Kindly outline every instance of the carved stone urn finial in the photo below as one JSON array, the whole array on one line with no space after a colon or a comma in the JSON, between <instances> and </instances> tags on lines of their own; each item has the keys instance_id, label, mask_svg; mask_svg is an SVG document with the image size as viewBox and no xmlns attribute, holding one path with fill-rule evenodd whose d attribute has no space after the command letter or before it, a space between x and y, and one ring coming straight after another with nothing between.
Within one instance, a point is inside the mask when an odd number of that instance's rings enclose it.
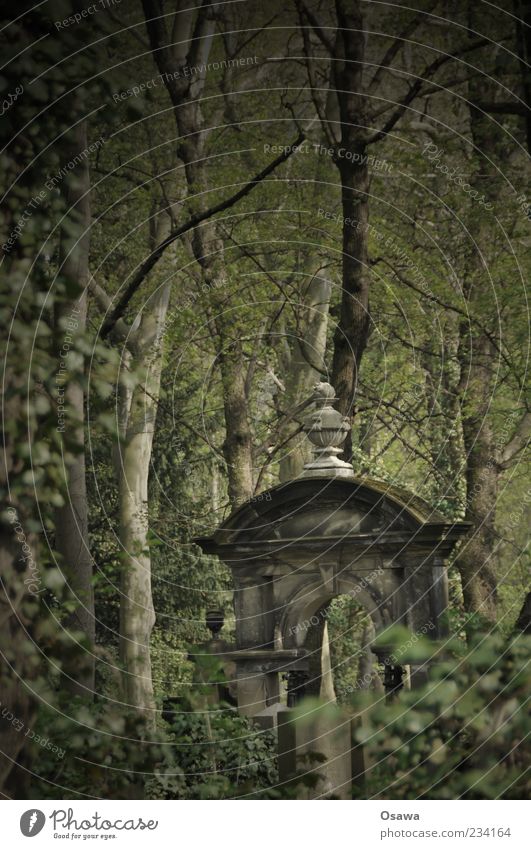
<instances>
[{"instance_id":1,"label":"carved stone urn finial","mask_svg":"<svg viewBox=\"0 0 531 849\"><path fill-rule=\"evenodd\" d=\"M348 419L342 416L332 405L336 399L334 388L327 381L315 384L313 398L316 409L307 419L304 429L313 447L313 460L304 466L303 477L312 477L327 476L349 478L354 477L352 465L338 458L350 427Z\"/></svg>"}]
</instances>

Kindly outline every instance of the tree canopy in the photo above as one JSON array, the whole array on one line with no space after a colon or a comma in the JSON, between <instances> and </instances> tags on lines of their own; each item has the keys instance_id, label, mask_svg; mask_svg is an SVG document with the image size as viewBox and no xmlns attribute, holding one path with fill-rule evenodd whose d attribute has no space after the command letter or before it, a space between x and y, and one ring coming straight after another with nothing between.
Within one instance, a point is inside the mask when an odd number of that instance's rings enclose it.
<instances>
[{"instance_id":1,"label":"tree canopy","mask_svg":"<svg viewBox=\"0 0 531 849\"><path fill-rule=\"evenodd\" d=\"M7 798L283 798L297 795L297 785L279 787L274 739L224 702L213 707L192 655L208 638L206 610L224 611L223 639L234 640L233 586L227 566L195 545L242 504L299 475L310 454L303 427L316 382L330 381L350 428L342 456L358 475L409 491L452 522L469 521L470 531L448 563L450 641L437 649L435 683L419 700L407 693L399 709L383 701L367 612L356 599L336 598L326 613L331 669L337 702L372 718L358 733L376 763L364 792L379 798L526 798L525 703L529 621L529 397L530 143L529 26L520 4L419 0L413 7L352 0L220 3L149 0L82 5L75 0L49 0L2 11L2 275L3 373L0 557L1 742L0 789ZM368 686L357 686L369 663ZM423 639L420 656L434 649Z\"/></svg>"}]
</instances>

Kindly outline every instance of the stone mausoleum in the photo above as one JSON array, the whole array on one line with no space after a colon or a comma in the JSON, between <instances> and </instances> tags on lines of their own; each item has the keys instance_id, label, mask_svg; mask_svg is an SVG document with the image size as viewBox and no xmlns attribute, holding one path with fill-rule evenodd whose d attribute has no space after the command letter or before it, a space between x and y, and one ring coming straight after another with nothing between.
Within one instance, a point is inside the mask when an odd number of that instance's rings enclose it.
<instances>
[{"instance_id":1,"label":"stone mausoleum","mask_svg":"<svg viewBox=\"0 0 531 849\"><path fill-rule=\"evenodd\" d=\"M423 632L435 639L444 635L444 614L447 604L446 561L458 539L468 530L468 524L450 522L416 497L375 480L356 478L352 466L338 458L350 424L332 407L335 392L327 382L316 385L313 413L304 426L315 453L299 478L276 486L240 507L209 537L196 540L205 553L218 555L233 573L236 622L236 644L227 657L234 664L238 711L258 718L280 712L281 676L287 677L287 710L305 695L321 693L321 614L336 595L353 595L369 613L376 637L393 624L405 625L413 633ZM384 682L388 693L400 689L404 669L390 664L380 638L378 650L385 669ZM425 680L426 669L413 667L407 670L411 687Z\"/></svg>"}]
</instances>

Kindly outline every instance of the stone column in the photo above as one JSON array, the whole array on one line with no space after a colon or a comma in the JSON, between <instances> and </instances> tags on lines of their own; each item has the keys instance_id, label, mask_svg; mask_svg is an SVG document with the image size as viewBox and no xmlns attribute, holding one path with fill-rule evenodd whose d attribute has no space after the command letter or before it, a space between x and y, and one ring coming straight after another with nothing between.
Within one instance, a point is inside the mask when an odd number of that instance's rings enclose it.
<instances>
[{"instance_id":1,"label":"stone column","mask_svg":"<svg viewBox=\"0 0 531 849\"><path fill-rule=\"evenodd\" d=\"M241 576L236 577L235 607L236 623L236 640L237 650L261 650L272 649L274 644L274 620L272 610L273 606L271 582L257 574ZM278 697L278 675L257 662L237 660L237 669L238 710L245 715L251 716L262 711ZM257 572L260 564L256 564Z\"/></svg>"},{"instance_id":2,"label":"stone column","mask_svg":"<svg viewBox=\"0 0 531 849\"><path fill-rule=\"evenodd\" d=\"M437 555L433 557L432 566L431 603L433 622L435 626L433 636L437 638L442 638L448 635L447 611L449 602L448 595L448 584L447 569L445 565L445 561L443 557Z\"/></svg>"},{"instance_id":3,"label":"stone column","mask_svg":"<svg viewBox=\"0 0 531 849\"><path fill-rule=\"evenodd\" d=\"M273 647L274 639L274 626L272 612L272 603L271 582L257 575L250 576L238 576L236 580L235 596L236 644L238 649L264 649Z\"/></svg>"},{"instance_id":4,"label":"stone column","mask_svg":"<svg viewBox=\"0 0 531 849\"><path fill-rule=\"evenodd\" d=\"M436 623L434 619L432 604L432 584L433 580L431 564L423 562L417 566L409 566L404 569L404 573L407 607L406 619L407 625L412 635L425 636L429 638L434 638L436 634ZM410 669L410 683L412 688L423 685L428 680L428 669L426 664L418 665L411 664Z\"/></svg>"},{"instance_id":5,"label":"stone column","mask_svg":"<svg viewBox=\"0 0 531 849\"><path fill-rule=\"evenodd\" d=\"M267 675L261 670L260 665L246 662L237 661L237 690L238 710L241 715L252 716L264 710L267 706L267 696L268 692L267 683Z\"/></svg>"}]
</instances>

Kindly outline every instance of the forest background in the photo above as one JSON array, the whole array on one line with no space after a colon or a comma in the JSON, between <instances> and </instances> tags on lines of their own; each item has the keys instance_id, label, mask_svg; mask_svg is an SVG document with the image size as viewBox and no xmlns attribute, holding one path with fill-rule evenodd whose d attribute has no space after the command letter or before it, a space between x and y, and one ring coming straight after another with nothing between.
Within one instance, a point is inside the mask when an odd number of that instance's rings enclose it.
<instances>
[{"instance_id":1,"label":"forest background","mask_svg":"<svg viewBox=\"0 0 531 849\"><path fill-rule=\"evenodd\" d=\"M3 431L0 622L2 729L0 787L7 798L288 796L294 788L278 788L272 739L230 710L204 711L187 653L207 637L205 610L223 607L227 640L235 630L230 576L223 564L202 554L192 539L211 531L238 505L299 474L308 455L302 428L307 402L318 379L330 380L353 427L344 452L357 473L415 493L451 520L467 519L473 528L449 566L453 670L435 700L392 717L381 703L373 713L374 733L367 740L380 759L370 794L409 797L526 795L525 640L514 635L529 628L529 378L529 149L530 139L529 13L522 4L417 0L416 6L354 0L200 3L102 0L92 5L53 1L2 11L2 217ZM354 599L338 598L327 615L336 695L345 706L362 697L356 685L367 644L367 616ZM169 724L160 714L169 696L188 706ZM377 734L389 722L397 733Z\"/></svg>"}]
</instances>

